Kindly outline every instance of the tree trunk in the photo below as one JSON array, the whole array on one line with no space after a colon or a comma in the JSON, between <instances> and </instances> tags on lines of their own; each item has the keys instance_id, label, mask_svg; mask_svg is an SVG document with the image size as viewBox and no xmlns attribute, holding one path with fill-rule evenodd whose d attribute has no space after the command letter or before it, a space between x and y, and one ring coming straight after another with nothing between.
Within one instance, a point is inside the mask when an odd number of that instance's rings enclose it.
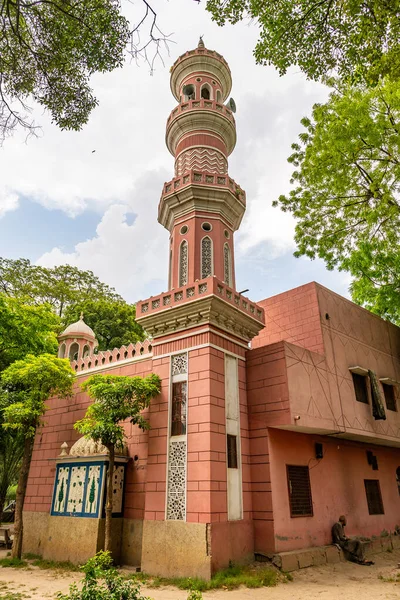
<instances>
[{"instance_id":1,"label":"tree trunk","mask_svg":"<svg viewBox=\"0 0 400 600\"><path fill-rule=\"evenodd\" d=\"M0 523L2 522L4 509L5 501L5 497L0 497Z\"/></svg>"},{"instance_id":2,"label":"tree trunk","mask_svg":"<svg viewBox=\"0 0 400 600\"><path fill-rule=\"evenodd\" d=\"M112 520L113 498L113 477L114 473L115 453L115 449L113 444L108 447L109 453L109 464L107 478L107 488L106 507L105 514L106 512L105 525L105 551L112 551L112 540L111 536L112 528Z\"/></svg>"},{"instance_id":3,"label":"tree trunk","mask_svg":"<svg viewBox=\"0 0 400 600\"><path fill-rule=\"evenodd\" d=\"M14 539L11 554L11 558L21 558L22 548L23 526L23 518L22 514L26 492L34 441L34 437L26 437L24 443L24 450L21 467L19 475L16 497L14 532Z\"/></svg>"}]
</instances>

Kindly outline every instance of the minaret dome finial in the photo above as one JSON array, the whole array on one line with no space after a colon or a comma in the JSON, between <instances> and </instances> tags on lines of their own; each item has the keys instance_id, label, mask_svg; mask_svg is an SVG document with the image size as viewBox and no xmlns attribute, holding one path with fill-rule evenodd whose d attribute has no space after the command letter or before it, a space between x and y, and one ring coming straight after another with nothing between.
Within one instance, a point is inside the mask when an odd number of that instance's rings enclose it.
<instances>
[{"instance_id":1,"label":"minaret dome finial","mask_svg":"<svg viewBox=\"0 0 400 600\"><path fill-rule=\"evenodd\" d=\"M203 48L205 47L203 39L203 36L200 36L198 44L198 48Z\"/></svg>"}]
</instances>

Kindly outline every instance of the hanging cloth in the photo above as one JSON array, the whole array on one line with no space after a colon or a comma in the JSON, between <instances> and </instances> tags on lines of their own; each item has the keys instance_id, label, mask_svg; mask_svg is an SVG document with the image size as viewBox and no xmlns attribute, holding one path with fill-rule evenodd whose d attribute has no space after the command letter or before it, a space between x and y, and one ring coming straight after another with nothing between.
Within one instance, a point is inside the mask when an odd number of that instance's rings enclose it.
<instances>
[{"instance_id":1,"label":"hanging cloth","mask_svg":"<svg viewBox=\"0 0 400 600\"><path fill-rule=\"evenodd\" d=\"M379 420L386 420L386 416L385 409L383 403L380 389L378 380L376 375L374 371L369 370L368 372L371 384L372 408L372 412L374 419Z\"/></svg>"}]
</instances>

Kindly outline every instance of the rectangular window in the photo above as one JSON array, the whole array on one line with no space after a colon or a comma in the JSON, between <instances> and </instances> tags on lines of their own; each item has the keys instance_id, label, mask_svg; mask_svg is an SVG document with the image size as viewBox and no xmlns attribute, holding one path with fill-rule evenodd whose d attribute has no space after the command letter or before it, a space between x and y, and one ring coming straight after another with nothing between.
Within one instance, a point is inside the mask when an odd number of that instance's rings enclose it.
<instances>
[{"instance_id":1,"label":"rectangular window","mask_svg":"<svg viewBox=\"0 0 400 600\"><path fill-rule=\"evenodd\" d=\"M367 378L364 376L357 373L352 373L354 388L357 401L368 404L369 403L368 398Z\"/></svg>"},{"instance_id":2,"label":"rectangular window","mask_svg":"<svg viewBox=\"0 0 400 600\"><path fill-rule=\"evenodd\" d=\"M382 499L380 487L379 480L364 480L367 501L369 513L371 515L384 514L384 511Z\"/></svg>"},{"instance_id":3,"label":"rectangular window","mask_svg":"<svg viewBox=\"0 0 400 600\"><path fill-rule=\"evenodd\" d=\"M228 468L238 469L237 448L237 436L227 434L227 454Z\"/></svg>"},{"instance_id":4,"label":"rectangular window","mask_svg":"<svg viewBox=\"0 0 400 600\"><path fill-rule=\"evenodd\" d=\"M395 390L393 385L382 383L384 394L386 405L386 406L388 410L397 411L396 399L395 394Z\"/></svg>"},{"instance_id":5,"label":"rectangular window","mask_svg":"<svg viewBox=\"0 0 400 600\"><path fill-rule=\"evenodd\" d=\"M309 472L308 466L301 466L287 465L287 473L289 496L291 517L309 516L313 516L313 511Z\"/></svg>"},{"instance_id":6,"label":"rectangular window","mask_svg":"<svg viewBox=\"0 0 400 600\"><path fill-rule=\"evenodd\" d=\"M172 402L171 425L171 436L186 435L186 416L187 394L187 382L177 382L172 384Z\"/></svg>"}]
</instances>

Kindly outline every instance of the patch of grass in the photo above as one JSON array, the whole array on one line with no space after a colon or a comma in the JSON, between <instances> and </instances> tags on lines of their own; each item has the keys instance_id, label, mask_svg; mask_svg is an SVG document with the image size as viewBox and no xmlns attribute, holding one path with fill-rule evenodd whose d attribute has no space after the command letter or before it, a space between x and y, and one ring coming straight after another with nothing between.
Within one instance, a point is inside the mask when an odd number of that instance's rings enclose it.
<instances>
[{"instance_id":1,"label":"patch of grass","mask_svg":"<svg viewBox=\"0 0 400 600\"><path fill-rule=\"evenodd\" d=\"M57 561L47 560L40 558L33 561L32 565L44 570L52 570L61 571L76 572L81 570L79 565L74 564L68 561L60 561L62 562Z\"/></svg>"},{"instance_id":2,"label":"patch of grass","mask_svg":"<svg viewBox=\"0 0 400 600\"><path fill-rule=\"evenodd\" d=\"M146 574L140 573L129 575L129 577L146 583L148 587L155 588L162 586L174 586L183 590L197 591L201 592L209 590L222 589L232 590L243 586L249 588L271 587L277 585L278 581L287 582L293 579L289 574L281 573L270 567L248 566L237 566L233 565L226 569L218 572L208 581L198 578L175 578L153 577Z\"/></svg>"},{"instance_id":3,"label":"patch of grass","mask_svg":"<svg viewBox=\"0 0 400 600\"><path fill-rule=\"evenodd\" d=\"M23 559L28 560L37 560L42 558L42 556L38 554L27 552L29 553L25 553L22 555Z\"/></svg>"},{"instance_id":4,"label":"patch of grass","mask_svg":"<svg viewBox=\"0 0 400 600\"><path fill-rule=\"evenodd\" d=\"M7 592L4 594L0 593L0 599L3 600L24 600L22 599L27 598L29 597L24 594L11 592Z\"/></svg>"},{"instance_id":5,"label":"patch of grass","mask_svg":"<svg viewBox=\"0 0 400 600\"><path fill-rule=\"evenodd\" d=\"M393 583L400 583L400 572L392 577L384 577L382 574L378 575L378 579L379 579L384 582Z\"/></svg>"},{"instance_id":6,"label":"patch of grass","mask_svg":"<svg viewBox=\"0 0 400 600\"><path fill-rule=\"evenodd\" d=\"M0 559L0 566L4 567L23 568L28 566L28 562L19 558L2 558L4 559Z\"/></svg>"}]
</instances>

